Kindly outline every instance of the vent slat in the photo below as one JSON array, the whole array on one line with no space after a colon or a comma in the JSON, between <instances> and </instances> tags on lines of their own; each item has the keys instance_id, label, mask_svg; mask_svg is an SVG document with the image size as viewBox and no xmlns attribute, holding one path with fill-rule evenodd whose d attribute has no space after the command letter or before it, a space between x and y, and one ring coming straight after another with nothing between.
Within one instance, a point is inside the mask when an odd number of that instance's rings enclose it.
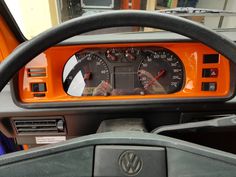
<instances>
[{"instance_id":1,"label":"vent slat","mask_svg":"<svg viewBox=\"0 0 236 177\"><path fill-rule=\"evenodd\" d=\"M49 120L43 120L45 119L41 120L34 120L30 119L32 120L15 120L15 122L54 122L58 121L54 119L53 120L47 119Z\"/></svg>"},{"instance_id":2,"label":"vent slat","mask_svg":"<svg viewBox=\"0 0 236 177\"><path fill-rule=\"evenodd\" d=\"M18 132L30 132L41 131L39 132L43 131L41 132L49 131L53 131L57 132L57 128L53 127L55 128L41 128L37 129L31 128L33 129L24 128L20 128L19 127Z\"/></svg>"},{"instance_id":3,"label":"vent slat","mask_svg":"<svg viewBox=\"0 0 236 177\"><path fill-rule=\"evenodd\" d=\"M30 124L28 125L33 124L37 123L36 124L38 123L47 124L51 123L55 123L58 121L54 120L44 120L40 121L39 119L39 121L37 120L33 121L35 120L31 121L27 121L21 120L23 121L15 121L15 124Z\"/></svg>"},{"instance_id":4,"label":"vent slat","mask_svg":"<svg viewBox=\"0 0 236 177\"><path fill-rule=\"evenodd\" d=\"M27 68L27 73L28 77L45 77L46 75L46 68L29 68L28 70Z\"/></svg>"},{"instance_id":5,"label":"vent slat","mask_svg":"<svg viewBox=\"0 0 236 177\"><path fill-rule=\"evenodd\" d=\"M16 125L18 129L19 128L32 127L55 127L58 125L54 124L50 124L46 125L47 124L43 125L45 124L34 124L30 126L28 125Z\"/></svg>"},{"instance_id":6,"label":"vent slat","mask_svg":"<svg viewBox=\"0 0 236 177\"><path fill-rule=\"evenodd\" d=\"M29 67L28 72L46 72L46 69L44 68L30 68Z\"/></svg>"},{"instance_id":7,"label":"vent slat","mask_svg":"<svg viewBox=\"0 0 236 177\"><path fill-rule=\"evenodd\" d=\"M45 77L46 75L46 73L28 73L28 76L31 77Z\"/></svg>"}]
</instances>

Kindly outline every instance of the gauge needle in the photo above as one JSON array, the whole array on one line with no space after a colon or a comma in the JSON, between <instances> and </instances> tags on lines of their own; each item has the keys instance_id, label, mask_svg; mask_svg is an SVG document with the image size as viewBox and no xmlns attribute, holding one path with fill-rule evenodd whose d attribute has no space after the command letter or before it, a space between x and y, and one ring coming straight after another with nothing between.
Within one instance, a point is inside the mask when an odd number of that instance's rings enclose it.
<instances>
[{"instance_id":1,"label":"gauge needle","mask_svg":"<svg viewBox=\"0 0 236 177\"><path fill-rule=\"evenodd\" d=\"M86 72L84 75L83 79L85 80L89 80L91 76L92 73L90 72Z\"/></svg>"},{"instance_id":2,"label":"gauge needle","mask_svg":"<svg viewBox=\"0 0 236 177\"><path fill-rule=\"evenodd\" d=\"M89 70L89 67L88 66L84 66L83 69L85 73L83 77L84 80L89 80L90 79L92 74Z\"/></svg>"},{"instance_id":3,"label":"gauge needle","mask_svg":"<svg viewBox=\"0 0 236 177\"><path fill-rule=\"evenodd\" d=\"M161 69L158 73L149 83L145 85L145 89L152 85L155 81L159 80L162 75L166 72L164 69Z\"/></svg>"},{"instance_id":4,"label":"gauge needle","mask_svg":"<svg viewBox=\"0 0 236 177\"><path fill-rule=\"evenodd\" d=\"M134 56L128 53L127 52L126 57L130 59L130 60L134 60L136 58Z\"/></svg>"}]
</instances>

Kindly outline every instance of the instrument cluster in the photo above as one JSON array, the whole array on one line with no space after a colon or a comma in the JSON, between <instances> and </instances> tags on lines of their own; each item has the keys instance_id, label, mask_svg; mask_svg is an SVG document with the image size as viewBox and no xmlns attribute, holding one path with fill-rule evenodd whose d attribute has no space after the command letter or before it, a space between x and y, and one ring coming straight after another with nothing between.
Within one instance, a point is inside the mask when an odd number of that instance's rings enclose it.
<instances>
[{"instance_id":1,"label":"instrument cluster","mask_svg":"<svg viewBox=\"0 0 236 177\"><path fill-rule=\"evenodd\" d=\"M231 97L234 89L230 84L233 77L231 77L231 65L227 59L215 51L199 43L194 42L170 43L150 43L137 43L87 44L64 46L54 46L38 56L24 67L19 73L17 79L13 81L17 86L16 95L23 104L39 103L36 105L43 105L47 103L51 105L58 104L66 105L73 104L77 105L98 104L101 100L103 104L109 104L110 102L126 104L142 102L171 102L193 100L207 101L214 100L224 100Z\"/></svg>"},{"instance_id":2,"label":"instrument cluster","mask_svg":"<svg viewBox=\"0 0 236 177\"><path fill-rule=\"evenodd\" d=\"M120 48L110 48L88 49L83 50L76 53L67 61L64 67L62 79L64 91L71 96L104 96L127 95L138 95L167 94L179 92L183 86L185 74L185 70L181 60L174 52L162 47L122 47Z\"/></svg>"}]
</instances>

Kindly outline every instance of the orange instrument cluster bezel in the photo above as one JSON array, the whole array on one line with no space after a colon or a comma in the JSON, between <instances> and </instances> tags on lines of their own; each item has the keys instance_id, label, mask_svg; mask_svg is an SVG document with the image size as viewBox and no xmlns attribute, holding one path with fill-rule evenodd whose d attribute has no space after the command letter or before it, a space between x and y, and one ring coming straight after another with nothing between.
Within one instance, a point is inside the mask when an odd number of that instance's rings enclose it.
<instances>
[{"instance_id":1,"label":"orange instrument cluster bezel","mask_svg":"<svg viewBox=\"0 0 236 177\"><path fill-rule=\"evenodd\" d=\"M189 98L193 99L223 98L229 97L230 93L230 65L228 60L220 54L219 57L219 62L215 63L203 64L203 54L217 54L217 52L200 43L194 42L167 42L165 43L131 43L109 44L86 44L67 46L54 46L38 56L30 62L22 69L19 71L18 80L19 98L22 103L38 103L61 102L77 102L111 100L122 100L155 99L184 99ZM101 48L119 48L122 47L126 48L133 47L160 47L168 49L175 53L181 60L184 66L185 72L185 78L183 88L178 92L171 94L147 95L135 95L105 96L92 96L74 97L69 95L63 90L62 79L63 68L68 59L77 52L84 49ZM31 90L31 83L46 83L47 89L44 97L35 97ZM46 68L46 77L28 77L27 72L28 68ZM202 68L218 68L218 77L214 78L202 78ZM202 91L201 87L203 82L217 82L217 91Z\"/></svg>"}]
</instances>

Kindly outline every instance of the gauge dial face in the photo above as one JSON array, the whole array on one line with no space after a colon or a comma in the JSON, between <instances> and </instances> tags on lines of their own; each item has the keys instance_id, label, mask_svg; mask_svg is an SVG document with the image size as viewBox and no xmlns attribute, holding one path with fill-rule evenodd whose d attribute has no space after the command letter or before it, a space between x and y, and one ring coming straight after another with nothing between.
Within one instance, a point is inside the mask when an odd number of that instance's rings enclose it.
<instances>
[{"instance_id":1,"label":"gauge dial face","mask_svg":"<svg viewBox=\"0 0 236 177\"><path fill-rule=\"evenodd\" d=\"M183 82L183 65L179 58L172 52L168 50L164 49L161 49L157 50L149 50L143 51L143 60L142 60L138 70L138 74L140 82L145 90L146 94L165 94L174 93L178 91L182 88Z\"/></svg>"},{"instance_id":2,"label":"gauge dial face","mask_svg":"<svg viewBox=\"0 0 236 177\"><path fill-rule=\"evenodd\" d=\"M155 47L137 48L132 48L131 48L91 49L80 51L71 57L64 66L63 75L63 86L66 93L72 96L105 96L128 95L139 95L162 94L168 94L180 91L183 85L184 75L184 67L177 55L167 49Z\"/></svg>"},{"instance_id":3,"label":"gauge dial face","mask_svg":"<svg viewBox=\"0 0 236 177\"><path fill-rule=\"evenodd\" d=\"M78 96L105 95L109 94L111 87L109 83L110 81L110 74L107 65L102 58L95 54L90 54L85 53L81 54L76 54L69 59L64 68L63 75L63 85L64 89L69 95L74 96Z\"/></svg>"}]
</instances>

